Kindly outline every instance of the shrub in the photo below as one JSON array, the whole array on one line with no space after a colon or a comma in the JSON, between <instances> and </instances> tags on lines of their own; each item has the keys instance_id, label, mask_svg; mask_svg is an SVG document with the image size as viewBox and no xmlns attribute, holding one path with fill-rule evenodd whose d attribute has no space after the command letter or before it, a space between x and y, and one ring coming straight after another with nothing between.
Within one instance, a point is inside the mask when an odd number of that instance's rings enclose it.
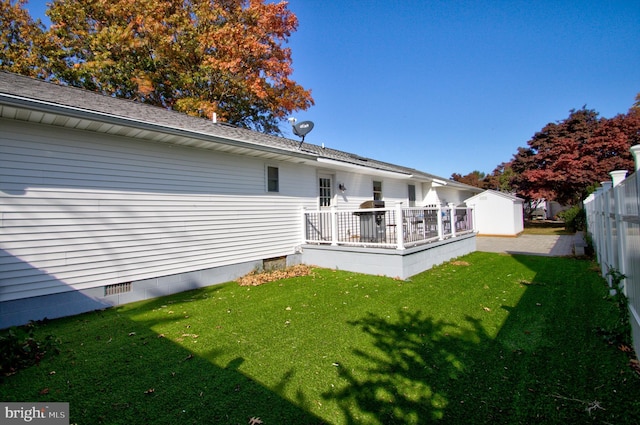
<instances>
[{"instance_id":1,"label":"shrub","mask_svg":"<svg viewBox=\"0 0 640 425\"><path fill-rule=\"evenodd\" d=\"M572 232L578 231L582 231L586 229L586 213L584 209L579 205L575 205L570 208L559 213L558 216L560 218L565 222L565 229Z\"/></svg>"},{"instance_id":2,"label":"shrub","mask_svg":"<svg viewBox=\"0 0 640 425\"><path fill-rule=\"evenodd\" d=\"M53 336L49 335L42 340L38 340L35 336L35 331L36 327L34 323L30 323L20 327L13 327L3 331L0 335L0 376L7 376L16 373L17 371L39 363L49 352L58 353L58 342Z\"/></svg>"}]
</instances>

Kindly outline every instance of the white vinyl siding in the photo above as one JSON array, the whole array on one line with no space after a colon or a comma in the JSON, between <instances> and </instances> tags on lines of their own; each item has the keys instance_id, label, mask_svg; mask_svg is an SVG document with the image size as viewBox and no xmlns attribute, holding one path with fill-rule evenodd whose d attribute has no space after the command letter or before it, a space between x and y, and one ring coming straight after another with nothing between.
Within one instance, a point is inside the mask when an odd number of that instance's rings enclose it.
<instances>
[{"instance_id":1,"label":"white vinyl siding","mask_svg":"<svg viewBox=\"0 0 640 425\"><path fill-rule=\"evenodd\" d=\"M279 194L265 193L265 163L260 159L164 145L81 131L0 120L0 301L139 280L290 254L300 242L301 207L315 207L317 186L315 169L291 163L279 163Z\"/></svg>"}]
</instances>

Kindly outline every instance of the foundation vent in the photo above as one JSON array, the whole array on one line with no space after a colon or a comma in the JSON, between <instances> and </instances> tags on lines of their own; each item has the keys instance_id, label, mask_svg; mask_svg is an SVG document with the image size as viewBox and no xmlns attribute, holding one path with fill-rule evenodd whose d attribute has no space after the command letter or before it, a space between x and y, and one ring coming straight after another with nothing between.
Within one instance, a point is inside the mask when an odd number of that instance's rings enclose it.
<instances>
[{"instance_id":1,"label":"foundation vent","mask_svg":"<svg viewBox=\"0 0 640 425\"><path fill-rule=\"evenodd\" d=\"M265 259L263 261L263 270L265 271L282 270L286 268L286 257L275 257L277 258L273 258Z\"/></svg>"},{"instance_id":2,"label":"foundation vent","mask_svg":"<svg viewBox=\"0 0 640 425\"><path fill-rule=\"evenodd\" d=\"M131 292L132 284L131 282L125 282L127 283L123 283L108 285L104 287L105 291L105 296L117 295L120 294L124 293Z\"/></svg>"}]
</instances>

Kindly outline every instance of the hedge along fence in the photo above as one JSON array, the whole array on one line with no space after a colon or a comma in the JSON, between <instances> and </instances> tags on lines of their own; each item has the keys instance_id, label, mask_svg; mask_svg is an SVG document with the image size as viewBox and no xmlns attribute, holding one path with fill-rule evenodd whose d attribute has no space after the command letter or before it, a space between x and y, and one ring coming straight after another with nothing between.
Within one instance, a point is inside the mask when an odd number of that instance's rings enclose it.
<instances>
[{"instance_id":1,"label":"hedge along fence","mask_svg":"<svg viewBox=\"0 0 640 425\"><path fill-rule=\"evenodd\" d=\"M627 177L627 170L617 170L610 173L612 181L602 183L601 187L583 201L587 218L587 229L593 241L594 249L603 274L608 280L612 290L622 291L627 298L635 352L640 354L640 171L640 144L630 148L636 162L635 173ZM619 275L619 279L612 278Z\"/></svg>"}]
</instances>

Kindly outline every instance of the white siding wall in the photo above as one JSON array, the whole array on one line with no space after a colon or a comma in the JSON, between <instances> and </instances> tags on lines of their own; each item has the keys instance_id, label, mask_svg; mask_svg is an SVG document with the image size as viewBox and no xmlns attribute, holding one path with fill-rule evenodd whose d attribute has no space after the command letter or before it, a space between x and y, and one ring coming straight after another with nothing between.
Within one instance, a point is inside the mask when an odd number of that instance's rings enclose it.
<instances>
[{"instance_id":1,"label":"white siding wall","mask_svg":"<svg viewBox=\"0 0 640 425\"><path fill-rule=\"evenodd\" d=\"M317 173L313 168L185 148L174 147L99 134L0 120L0 292L0 301L95 287L290 254L300 242L300 207L316 207ZM265 168L269 164L280 168L280 193L267 193L265 187Z\"/></svg>"},{"instance_id":2,"label":"white siding wall","mask_svg":"<svg viewBox=\"0 0 640 425\"><path fill-rule=\"evenodd\" d=\"M422 197L420 184L412 182L407 179L395 179L390 177L369 175L344 172L334 172L334 190L336 191L337 207L340 209L357 209L362 202L373 199L373 181L381 181L383 200L387 208L394 207L398 202L402 202L404 206L408 206L408 185L412 184L416 185L417 204ZM344 194L337 189L340 183L344 184L347 188Z\"/></svg>"}]
</instances>

